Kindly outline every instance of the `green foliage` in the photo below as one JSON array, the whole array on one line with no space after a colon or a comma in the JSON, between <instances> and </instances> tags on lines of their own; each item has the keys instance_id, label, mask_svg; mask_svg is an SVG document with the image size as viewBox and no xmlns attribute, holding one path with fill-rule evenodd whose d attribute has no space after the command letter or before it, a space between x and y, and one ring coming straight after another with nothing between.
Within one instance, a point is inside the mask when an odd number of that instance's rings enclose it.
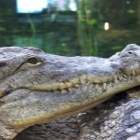
<instances>
[{"instance_id":1,"label":"green foliage","mask_svg":"<svg viewBox=\"0 0 140 140\"><path fill-rule=\"evenodd\" d=\"M113 50L117 51L122 49L122 46L121 46L115 45L117 46L112 46L112 50Z\"/></svg>"},{"instance_id":2,"label":"green foliage","mask_svg":"<svg viewBox=\"0 0 140 140\"><path fill-rule=\"evenodd\" d=\"M93 26L97 23L97 19L92 19L90 20L89 20L88 24L92 26Z\"/></svg>"},{"instance_id":3,"label":"green foliage","mask_svg":"<svg viewBox=\"0 0 140 140\"><path fill-rule=\"evenodd\" d=\"M94 46L94 39L95 29L94 27L96 23L97 25L97 19L93 18L92 14L93 14L92 8L94 8L90 6L90 4L89 0L81 0L79 3L78 12L77 10L78 20L78 31L79 43L82 50L82 54L85 55L96 55L96 50Z\"/></svg>"}]
</instances>

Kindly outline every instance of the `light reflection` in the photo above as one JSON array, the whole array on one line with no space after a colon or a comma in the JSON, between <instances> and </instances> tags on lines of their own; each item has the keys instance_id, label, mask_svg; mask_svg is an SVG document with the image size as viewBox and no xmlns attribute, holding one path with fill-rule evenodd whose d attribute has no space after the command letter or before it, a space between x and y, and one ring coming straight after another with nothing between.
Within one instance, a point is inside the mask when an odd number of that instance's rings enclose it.
<instances>
[{"instance_id":1,"label":"light reflection","mask_svg":"<svg viewBox=\"0 0 140 140\"><path fill-rule=\"evenodd\" d=\"M109 22L105 22L104 25L104 30L109 30L110 27Z\"/></svg>"},{"instance_id":2,"label":"light reflection","mask_svg":"<svg viewBox=\"0 0 140 140\"><path fill-rule=\"evenodd\" d=\"M77 10L77 6L75 1L73 0L71 0L69 6L69 7L71 11L76 11Z\"/></svg>"},{"instance_id":3,"label":"light reflection","mask_svg":"<svg viewBox=\"0 0 140 140\"><path fill-rule=\"evenodd\" d=\"M17 4L16 5L17 9L17 13L40 13L45 9L52 8L52 7L57 9L59 11L76 11L77 9L77 7L76 0L16 0Z\"/></svg>"},{"instance_id":4,"label":"light reflection","mask_svg":"<svg viewBox=\"0 0 140 140\"><path fill-rule=\"evenodd\" d=\"M46 8L48 4L47 0L17 0L17 9L18 13L37 13L41 12L44 8Z\"/></svg>"},{"instance_id":5,"label":"light reflection","mask_svg":"<svg viewBox=\"0 0 140 140\"><path fill-rule=\"evenodd\" d=\"M126 1L126 4L130 4L130 1L128 1L130 0Z\"/></svg>"}]
</instances>

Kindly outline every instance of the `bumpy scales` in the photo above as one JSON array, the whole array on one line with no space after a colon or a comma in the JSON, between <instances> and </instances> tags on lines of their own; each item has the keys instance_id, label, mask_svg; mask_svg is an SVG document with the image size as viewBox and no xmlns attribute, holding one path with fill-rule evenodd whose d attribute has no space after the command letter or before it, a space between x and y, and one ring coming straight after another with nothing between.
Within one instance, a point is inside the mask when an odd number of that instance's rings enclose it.
<instances>
[{"instance_id":1,"label":"bumpy scales","mask_svg":"<svg viewBox=\"0 0 140 140\"><path fill-rule=\"evenodd\" d=\"M47 122L53 119L69 115L82 111L88 108L96 106L109 98L115 94L120 92L134 87L140 85L140 47L134 44L129 45L122 51L117 53L111 57L107 59L103 58L91 57L82 57L78 56L74 57L67 57L48 54L38 49L32 48L6 47L0 48L0 117L0 140L9 140L16 136L19 132L28 127L32 125Z\"/></svg>"}]
</instances>

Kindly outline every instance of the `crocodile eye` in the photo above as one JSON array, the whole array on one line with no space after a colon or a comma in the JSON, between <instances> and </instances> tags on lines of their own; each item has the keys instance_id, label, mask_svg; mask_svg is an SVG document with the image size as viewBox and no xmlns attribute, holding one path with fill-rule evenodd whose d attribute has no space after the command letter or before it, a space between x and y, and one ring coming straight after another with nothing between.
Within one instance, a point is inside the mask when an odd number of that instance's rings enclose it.
<instances>
[{"instance_id":1,"label":"crocodile eye","mask_svg":"<svg viewBox=\"0 0 140 140\"><path fill-rule=\"evenodd\" d=\"M41 63L38 59L34 57L29 57L31 58L27 58L29 59L25 62L32 64L36 64Z\"/></svg>"}]
</instances>

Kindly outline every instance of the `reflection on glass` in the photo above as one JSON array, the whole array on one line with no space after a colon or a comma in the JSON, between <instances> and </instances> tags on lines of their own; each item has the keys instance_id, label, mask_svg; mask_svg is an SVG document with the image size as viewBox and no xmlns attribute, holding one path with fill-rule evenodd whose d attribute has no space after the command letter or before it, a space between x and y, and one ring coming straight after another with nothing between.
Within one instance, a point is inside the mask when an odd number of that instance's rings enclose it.
<instances>
[{"instance_id":1,"label":"reflection on glass","mask_svg":"<svg viewBox=\"0 0 140 140\"><path fill-rule=\"evenodd\" d=\"M105 22L104 25L104 30L109 30L110 27L108 22Z\"/></svg>"},{"instance_id":2,"label":"reflection on glass","mask_svg":"<svg viewBox=\"0 0 140 140\"><path fill-rule=\"evenodd\" d=\"M55 9L59 11L76 11L77 9L76 0L17 0L17 13L40 13L45 9Z\"/></svg>"},{"instance_id":3,"label":"reflection on glass","mask_svg":"<svg viewBox=\"0 0 140 140\"><path fill-rule=\"evenodd\" d=\"M47 0L17 0L17 13L38 13L42 12L42 11L45 7L46 9L48 4Z\"/></svg>"}]
</instances>

